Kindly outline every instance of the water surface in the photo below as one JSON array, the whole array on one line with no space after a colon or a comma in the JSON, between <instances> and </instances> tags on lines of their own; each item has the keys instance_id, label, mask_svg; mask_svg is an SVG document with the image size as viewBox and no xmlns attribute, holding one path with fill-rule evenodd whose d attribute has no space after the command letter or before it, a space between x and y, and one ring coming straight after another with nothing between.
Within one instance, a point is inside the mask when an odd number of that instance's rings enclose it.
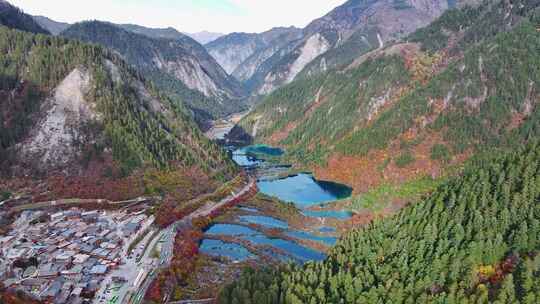
<instances>
[{"instance_id":1,"label":"water surface","mask_svg":"<svg viewBox=\"0 0 540 304\"><path fill-rule=\"evenodd\" d=\"M291 237L299 239L308 240L314 241L322 243L326 245L333 246L337 242L337 238L336 237L326 236L319 236L305 232L301 231L288 231L286 234Z\"/></svg>"},{"instance_id":2,"label":"water surface","mask_svg":"<svg viewBox=\"0 0 540 304\"><path fill-rule=\"evenodd\" d=\"M295 243L294 242L276 238L270 238L262 234L258 234L258 235L243 237L244 239L249 241L254 244L259 245L267 245L278 248L286 252L290 255L299 260L305 262L312 260L322 260L326 257L323 253L303 246Z\"/></svg>"},{"instance_id":3,"label":"water surface","mask_svg":"<svg viewBox=\"0 0 540 304\"><path fill-rule=\"evenodd\" d=\"M329 182L323 182L315 180L311 174L302 173L291 177L270 181L258 181L258 187L262 193L279 198L283 201L295 203L299 208L305 208L319 204L333 201L349 197L352 192L352 188L340 184Z\"/></svg>"},{"instance_id":4,"label":"water surface","mask_svg":"<svg viewBox=\"0 0 540 304\"><path fill-rule=\"evenodd\" d=\"M352 217L352 212L345 210L316 210L318 211L310 210L305 210L301 212L306 216L311 217L329 218L333 218L343 220L348 219Z\"/></svg>"},{"instance_id":5,"label":"water surface","mask_svg":"<svg viewBox=\"0 0 540 304\"><path fill-rule=\"evenodd\" d=\"M336 229L332 227L321 227L320 229L319 227L319 232L324 233L332 233L336 232Z\"/></svg>"},{"instance_id":6,"label":"water surface","mask_svg":"<svg viewBox=\"0 0 540 304\"><path fill-rule=\"evenodd\" d=\"M254 235L259 233L259 232L252 229L251 228L240 225L228 224L213 224L205 233L209 235L230 235L234 236L249 235Z\"/></svg>"},{"instance_id":7,"label":"water surface","mask_svg":"<svg viewBox=\"0 0 540 304\"><path fill-rule=\"evenodd\" d=\"M288 228L288 224L286 222L276 219L272 217L264 216L240 216L239 218L241 222L251 224L257 224L263 226L267 228L277 228L284 229Z\"/></svg>"},{"instance_id":8,"label":"water surface","mask_svg":"<svg viewBox=\"0 0 540 304\"><path fill-rule=\"evenodd\" d=\"M208 235L228 235L237 237L241 239L249 241L255 245L265 245L277 248L282 250L289 255L296 261L303 263L310 260L321 260L325 258L324 253L309 248L298 244L294 242L278 238L271 238L253 229L241 225L227 224L213 224L205 233ZM226 243L219 241L213 242L203 242L201 246L201 251L208 254L219 255L221 254L228 257L239 260L244 252L241 248L246 249L242 246L230 243ZM290 259L276 253L272 255L283 261ZM205 246L203 251L203 244ZM212 241L214 240L205 240Z\"/></svg>"},{"instance_id":9,"label":"water surface","mask_svg":"<svg viewBox=\"0 0 540 304\"><path fill-rule=\"evenodd\" d=\"M204 239L200 246L200 251L206 254L214 256L223 256L229 258L234 261L243 261L245 260L256 257L250 253L246 248L240 245L232 243L228 243L218 240Z\"/></svg>"}]
</instances>

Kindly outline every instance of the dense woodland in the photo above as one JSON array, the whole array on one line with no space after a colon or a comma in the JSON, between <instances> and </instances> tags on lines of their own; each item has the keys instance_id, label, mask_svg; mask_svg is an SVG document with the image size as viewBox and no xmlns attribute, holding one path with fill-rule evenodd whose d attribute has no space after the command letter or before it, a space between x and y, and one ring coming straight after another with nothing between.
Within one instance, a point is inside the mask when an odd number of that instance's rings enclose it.
<instances>
[{"instance_id":1,"label":"dense woodland","mask_svg":"<svg viewBox=\"0 0 540 304\"><path fill-rule=\"evenodd\" d=\"M207 172L224 176L228 176L235 171L233 164L222 150L204 137L182 105L171 101L117 56L99 46L43 35L35 35L1 27L0 32L0 94L5 98L1 99L0 123L3 127L0 131L0 153L4 168L9 168L16 152L13 146L24 138L37 120L43 103L57 85L75 68L89 69L92 76L92 89L87 97L87 101L95 104L103 119L80 127L83 135L77 144L83 152L82 157L99 158L108 147L112 148L112 156L125 174L144 165L150 165L164 168L172 161L185 166L197 165ZM121 81L115 81L109 70L110 62L117 67ZM154 101L148 99L158 100L164 111L157 112L153 111L150 104ZM146 93L139 90L142 85Z\"/></svg>"},{"instance_id":2,"label":"dense woodland","mask_svg":"<svg viewBox=\"0 0 540 304\"><path fill-rule=\"evenodd\" d=\"M224 289L220 296L220 303L409 303L538 303L540 299L540 204L540 144L534 143L509 153L479 157L466 168L464 174L442 185L425 200L407 207L394 217L377 221L364 228L354 230L342 237L324 262L310 263L302 267L290 267L280 270L246 271L240 280Z\"/></svg>"}]
</instances>

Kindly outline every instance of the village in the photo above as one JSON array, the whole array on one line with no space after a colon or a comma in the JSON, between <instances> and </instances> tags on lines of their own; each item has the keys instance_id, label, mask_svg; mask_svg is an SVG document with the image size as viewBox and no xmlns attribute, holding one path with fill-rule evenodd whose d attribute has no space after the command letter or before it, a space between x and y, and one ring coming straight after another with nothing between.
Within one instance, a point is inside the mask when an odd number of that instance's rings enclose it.
<instances>
[{"instance_id":1,"label":"village","mask_svg":"<svg viewBox=\"0 0 540 304\"><path fill-rule=\"evenodd\" d=\"M81 209L74 208L51 214L40 211L24 211L12 225L12 230L0 239L0 281L6 287L21 291L38 300L51 303L119 303L126 297L134 293L148 275L157 265L157 258L150 255L150 249L155 250L158 243L158 234L152 226L154 218L141 212L127 214L125 211L85 211Z\"/></svg>"}]
</instances>

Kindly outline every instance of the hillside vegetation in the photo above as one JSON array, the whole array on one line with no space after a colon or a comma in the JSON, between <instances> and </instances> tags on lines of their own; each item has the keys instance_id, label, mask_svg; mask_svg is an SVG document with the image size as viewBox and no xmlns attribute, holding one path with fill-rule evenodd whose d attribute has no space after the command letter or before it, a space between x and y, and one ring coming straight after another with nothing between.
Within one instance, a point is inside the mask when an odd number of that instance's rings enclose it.
<instances>
[{"instance_id":1,"label":"hillside vegetation","mask_svg":"<svg viewBox=\"0 0 540 304\"><path fill-rule=\"evenodd\" d=\"M90 82L88 92L84 92L84 108L88 108L92 114L88 120L65 112L65 124L68 128L67 134L72 134L73 142L66 144L76 148L77 154L65 156L78 164L87 164L92 160L104 160L110 154L123 172L128 173L145 165L166 168L172 161L185 167L196 166L209 173L227 176L236 170L222 150L204 137L184 108L157 91L154 87L116 55L102 47L50 36L30 34L1 27L0 32L0 106L0 151L3 173L14 165L34 163L34 169L43 170L52 163L43 163L38 159L26 159L27 139L44 130L43 121L51 117L50 107L55 103L51 99L60 83L75 71L89 76ZM54 152L54 146L51 142L51 146L37 147L45 149L46 155ZM73 125L70 117L82 123ZM62 163L60 169L70 166Z\"/></svg>"},{"instance_id":2,"label":"hillside vegetation","mask_svg":"<svg viewBox=\"0 0 540 304\"><path fill-rule=\"evenodd\" d=\"M358 178L366 168L359 165L349 176L340 176L336 172L344 170L336 166L345 159L355 158L358 163L369 163L378 169L382 179L401 179L406 170L431 175L439 175L442 167L459 162L476 152L487 148L512 146L538 134L540 66L540 42L538 2L524 0L512 5L497 1L487 1L481 6L450 10L429 26L414 33L406 40L369 53L358 58L351 64L318 76L299 79L267 96L240 124L248 132L256 136L255 141L271 143L286 148L288 158L300 165L319 169L324 178L336 178L357 187L367 182Z\"/></svg>"},{"instance_id":3,"label":"hillside vegetation","mask_svg":"<svg viewBox=\"0 0 540 304\"><path fill-rule=\"evenodd\" d=\"M151 38L147 32L152 30L139 27L126 25L122 26L103 22L93 21L74 24L61 33L62 36L104 46L118 52L130 64L152 81L175 102L179 104L183 103L191 109L202 126L204 121L222 117L246 109L242 98L244 94L242 86L232 77L228 75L206 51L202 46L192 39L179 33L174 39L162 38Z\"/></svg>"},{"instance_id":4,"label":"hillside vegetation","mask_svg":"<svg viewBox=\"0 0 540 304\"><path fill-rule=\"evenodd\" d=\"M20 30L34 33L49 34L49 32L38 24L32 17L26 14L16 7L13 6L4 0L0 0L0 25Z\"/></svg>"},{"instance_id":5,"label":"hillside vegetation","mask_svg":"<svg viewBox=\"0 0 540 304\"><path fill-rule=\"evenodd\" d=\"M278 270L247 270L238 281L221 290L219 303L288 303L292 304L311 303L532 303L540 302L540 204L540 145L534 143L510 153L480 158L470 164L462 175L442 185L425 200L409 206L393 217L377 221L364 228L354 230L344 236L332 250L325 261L309 263L302 267L289 267Z\"/></svg>"}]
</instances>

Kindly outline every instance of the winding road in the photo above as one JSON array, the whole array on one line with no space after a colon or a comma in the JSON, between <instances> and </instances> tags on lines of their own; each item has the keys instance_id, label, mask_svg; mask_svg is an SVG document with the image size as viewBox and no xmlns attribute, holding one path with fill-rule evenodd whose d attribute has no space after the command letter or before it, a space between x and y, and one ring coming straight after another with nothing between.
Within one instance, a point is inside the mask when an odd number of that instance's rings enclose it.
<instances>
[{"instance_id":1,"label":"winding road","mask_svg":"<svg viewBox=\"0 0 540 304\"><path fill-rule=\"evenodd\" d=\"M136 299L130 303L140 303L151 283L160 270L168 267L172 261L174 242L178 229L185 227L190 226L194 219L207 216L220 209L232 201L244 195L256 187L256 180L250 177L248 184L242 188L239 192L231 194L217 203L209 202L189 215L174 223L170 227L165 230L165 240L162 246L159 266L144 282L136 294L132 299ZM198 303L195 301L191 301L178 302L172 302L175 303Z\"/></svg>"}]
</instances>

